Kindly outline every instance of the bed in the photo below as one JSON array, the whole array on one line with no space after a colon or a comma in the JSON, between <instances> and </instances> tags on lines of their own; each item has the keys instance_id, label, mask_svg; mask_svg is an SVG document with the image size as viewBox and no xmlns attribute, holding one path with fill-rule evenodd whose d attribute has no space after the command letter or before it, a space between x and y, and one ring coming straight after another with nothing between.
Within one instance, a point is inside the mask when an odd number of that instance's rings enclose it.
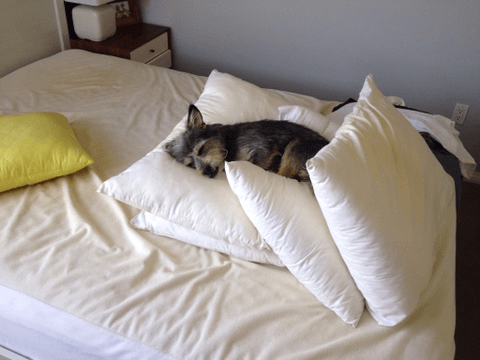
<instances>
[{"instance_id":1,"label":"bed","mask_svg":"<svg viewBox=\"0 0 480 360\"><path fill-rule=\"evenodd\" d=\"M454 358L455 305L454 301L456 208L455 180L472 173L475 163L458 139L458 134L447 118L394 107L368 75L356 103L350 104L261 88L215 69L208 78L77 50L68 50L27 66L0 79L0 111L4 152L0 165L3 176L0 197L0 346L31 359L450 359ZM202 111L207 122L231 122L270 118L281 121L296 121L319 131L332 142L308 163L311 185L281 177L244 162L227 163L225 172L210 180L169 158L161 145L184 130L188 105L195 103ZM454 169L449 176L434 155L436 146ZM15 150L21 142L29 144L18 168ZM418 132L428 133L435 146L429 146ZM41 144L29 138L43 133ZM29 124L42 124L26 135ZM23 172L42 172L42 178ZM54 166L59 171L46 174Z\"/></svg>"}]
</instances>

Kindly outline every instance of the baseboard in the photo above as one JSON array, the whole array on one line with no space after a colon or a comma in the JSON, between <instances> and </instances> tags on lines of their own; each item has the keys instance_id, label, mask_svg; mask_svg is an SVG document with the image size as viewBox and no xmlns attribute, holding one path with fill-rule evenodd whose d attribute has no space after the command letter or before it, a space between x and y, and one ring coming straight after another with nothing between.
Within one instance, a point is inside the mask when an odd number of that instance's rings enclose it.
<instances>
[{"instance_id":1,"label":"baseboard","mask_svg":"<svg viewBox=\"0 0 480 360\"><path fill-rule=\"evenodd\" d=\"M470 179L465 179L468 181L473 183L480 184L480 172L474 172Z\"/></svg>"}]
</instances>

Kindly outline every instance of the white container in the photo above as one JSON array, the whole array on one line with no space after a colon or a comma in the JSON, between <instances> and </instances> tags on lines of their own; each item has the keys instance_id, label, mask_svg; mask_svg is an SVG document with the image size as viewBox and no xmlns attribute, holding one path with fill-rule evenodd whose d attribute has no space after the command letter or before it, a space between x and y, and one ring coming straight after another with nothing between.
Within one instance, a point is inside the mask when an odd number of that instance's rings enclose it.
<instances>
[{"instance_id":1,"label":"white container","mask_svg":"<svg viewBox=\"0 0 480 360\"><path fill-rule=\"evenodd\" d=\"M72 14L74 29L77 36L82 39L87 39L98 42L106 39L112 36L116 33L116 11L111 5L106 4L99 6L94 6L80 5L73 8Z\"/></svg>"},{"instance_id":2,"label":"white container","mask_svg":"<svg viewBox=\"0 0 480 360\"><path fill-rule=\"evenodd\" d=\"M105 4L113 0L65 0L65 2L74 3L80 4L87 5L97 6Z\"/></svg>"}]
</instances>

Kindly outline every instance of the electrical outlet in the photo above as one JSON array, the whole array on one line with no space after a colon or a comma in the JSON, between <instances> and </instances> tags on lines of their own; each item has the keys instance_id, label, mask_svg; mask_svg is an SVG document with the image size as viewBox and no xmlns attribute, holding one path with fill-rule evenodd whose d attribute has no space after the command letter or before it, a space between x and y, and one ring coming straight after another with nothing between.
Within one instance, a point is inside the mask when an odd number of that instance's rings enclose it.
<instances>
[{"instance_id":1,"label":"electrical outlet","mask_svg":"<svg viewBox=\"0 0 480 360\"><path fill-rule=\"evenodd\" d=\"M452 117L452 119L450 119L459 124L463 124L469 109L469 106L464 104L456 103Z\"/></svg>"}]
</instances>

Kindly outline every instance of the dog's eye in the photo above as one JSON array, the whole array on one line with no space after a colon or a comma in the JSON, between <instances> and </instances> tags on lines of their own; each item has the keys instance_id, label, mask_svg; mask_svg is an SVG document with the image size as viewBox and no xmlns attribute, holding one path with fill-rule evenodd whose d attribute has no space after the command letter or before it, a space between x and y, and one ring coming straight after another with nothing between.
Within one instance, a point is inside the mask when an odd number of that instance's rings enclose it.
<instances>
[{"instance_id":1,"label":"dog's eye","mask_svg":"<svg viewBox=\"0 0 480 360\"><path fill-rule=\"evenodd\" d=\"M193 159L190 157L185 157L183 160L183 164L187 166L187 167L194 168L195 168Z\"/></svg>"},{"instance_id":2,"label":"dog's eye","mask_svg":"<svg viewBox=\"0 0 480 360\"><path fill-rule=\"evenodd\" d=\"M197 154L199 155L197 156L203 156L204 154L205 149L205 145L203 143L198 150Z\"/></svg>"}]
</instances>

